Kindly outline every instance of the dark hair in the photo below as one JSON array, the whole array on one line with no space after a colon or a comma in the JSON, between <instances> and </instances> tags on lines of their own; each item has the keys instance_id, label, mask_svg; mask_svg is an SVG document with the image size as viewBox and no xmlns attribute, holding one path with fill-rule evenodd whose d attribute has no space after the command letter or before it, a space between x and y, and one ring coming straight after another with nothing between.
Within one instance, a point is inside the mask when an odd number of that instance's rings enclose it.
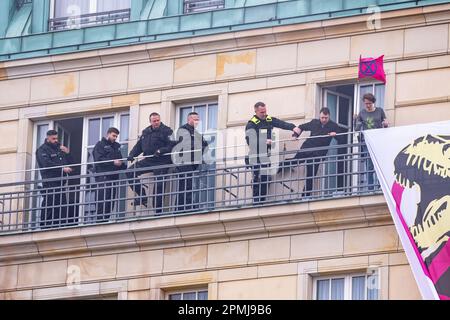
<instances>
[{"instance_id":1,"label":"dark hair","mask_svg":"<svg viewBox=\"0 0 450 320\"><path fill-rule=\"evenodd\" d=\"M55 130L49 130L50 131L47 131L46 135L48 136L46 137L51 136L58 135L58 132Z\"/></svg>"},{"instance_id":2,"label":"dark hair","mask_svg":"<svg viewBox=\"0 0 450 320\"><path fill-rule=\"evenodd\" d=\"M364 100L368 100L372 102L373 103L377 102L376 101L376 100L375 96L371 93L366 93L365 95L364 93L362 100L363 98L363 102Z\"/></svg>"},{"instance_id":3,"label":"dark hair","mask_svg":"<svg viewBox=\"0 0 450 320\"><path fill-rule=\"evenodd\" d=\"M198 115L196 116L200 115L196 112L190 112L187 117L193 116L194 115Z\"/></svg>"},{"instance_id":4,"label":"dark hair","mask_svg":"<svg viewBox=\"0 0 450 320\"><path fill-rule=\"evenodd\" d=\"M330 109L326 107L322 108L320 111L320 113L323 113L325 115L330 115Z\"/></svg>"},{"instance_id":5,"label":"dark hair","mask_svg":"<svg viewBox=\"0 0 450 320\"><path fill-rule=\"evenodd\" d=\"M154 116L156 116L160 117L160 114L156 112L154 112L150 114L149 119Z\"/></svg>"},{"instance_id":6,"label":"dark hair","mask_svg":"<svg viewBox=\"0 0 450 320\"><path fill-rule=\"evenodd\" d=\"M254 109L256 109L260 107L265 107L266 106L264 102L258 102L254 105Z\"/></svg>"},{"instance_id":7,"label":"dark hair","mask_svg":"<svg viewBox=\"0 0 450 320\"><path fill-rule=\"evenodd\" d=\"M114 127L110 127L107 132L107 134L114 133L116 133L118 136L119 134L120 133L118 129Z\"/></svg>"}]
</instances>

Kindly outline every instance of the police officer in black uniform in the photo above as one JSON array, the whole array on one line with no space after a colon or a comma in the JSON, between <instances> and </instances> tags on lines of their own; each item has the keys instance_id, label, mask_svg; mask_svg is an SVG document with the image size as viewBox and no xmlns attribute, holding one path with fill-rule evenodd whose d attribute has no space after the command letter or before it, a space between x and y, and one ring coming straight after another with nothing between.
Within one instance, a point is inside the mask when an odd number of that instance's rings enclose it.
<instances>
[{"instance_id":1,"label":"police officer in black uniform","mask_svg":"<svg viewBox=\"0 0 450 320\"><path fill-rule=\"evenodd\" d=\"M107 173L95 177L97 197L97 221L99 222L108 221L111 212L113 208L114 200L118 194L117 189L117 181L119 178L119 170L123 170L126 169L126 165L123 161L119 160L123 158L121 151L121 145L116 141L120 132L117 128L112 127L107 130L107 136L102 138L95 146L93 150L93 157L95 162L101 162L95 164L95 173Z\"/></svg>"},{"instance_id":2,"label":"police officer in black uniform","mask_svg":"<svg viewBox=\"0 0 450 320\"><path fill-rule=\"evenodd\" d=\"M270 165L269 155L273 137L272 132L273 128L279 128L285 130L292 130L295 134L299 134L300 130L292 123L285 122L274 117L267 115L267 110L266 105L262 102L257 102L254 107L255 114L248 122L245 129L246 131L246 140L249 147L249 153L246 159L246 164L252 166L253 174L253 201L255 204L266 201L267 190L269 185L270 177L267 170Z\"/></svg>"},{"instance_id":3,"label":"police officer in black uniform","mask_svg":"<svg viewBox=\"0 0 450 320\"><path fill-rule=\"evenodd\" d=\"M69 211L68 208L66 191L67 176L71 174L74 170L68 166L74 162L67 147L61 145L58 141L58 133L54 130L49 130L46 135L46 141L36 151L36 157L42 179L42 190L43 200L41 206L41 220L40 225L44 228L66 224L73 221L73 216L71 221L67 220Z\"/></svg>"},{"instance_id":4,"label":"police officer in black uniform","mask_svg":"<svg viewBox=\"0 0 450 320\"><path fill-rule=\"evenodd\" d=\"M197 209L198 205L193 205L194 185L194 174L195 172L203 162L203 154L208 145L202 134L197 131L196 128L200 122L199 114L195 112L188 113L187 122L177 130L177 144L173 150L174 154L173 156L174 162L177 166L178 193L177 200L177 213L189 212Z\"/></svg>"},{"instance_id":5,"label":"police officer in black uniform","mask_svg":"<svg viewBox=\"0 0 450 320\"><path fill-rule=\"evenodd\" d=\"M152 156L139 161L133 164L129 169L149 168L147 170L135 172L131 171L127 171L127 176L131 184L130 187L139 196L133 205L142 205L147 207L147 199L145 191L137 177L145 173L153 171L156 184L153 190L153 205L156 213L162 213L164 184L162 175L167 174L168 170L166 167L160 168L158 167L171 164L171 159L170 155L164 155L170 153L175 143L169 138L173 133L172 129L161 122L159 113L152 113L149 118L150 122L150 126L143 131L137 143L129 153L128 161L131 161L142 153L146 156Z\"/></svg>"}]
</instances>

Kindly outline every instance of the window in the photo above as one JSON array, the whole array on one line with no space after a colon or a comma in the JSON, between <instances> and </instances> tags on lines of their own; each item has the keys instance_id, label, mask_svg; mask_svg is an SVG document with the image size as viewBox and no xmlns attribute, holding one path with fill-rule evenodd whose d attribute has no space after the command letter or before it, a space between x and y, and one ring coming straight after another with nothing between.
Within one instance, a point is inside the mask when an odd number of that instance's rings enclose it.
<instances>
[{"instance_id":1,"label":"window","mask_svg":"<svg viewBox=\"0 0 450 320\"><path fill-rule=\"evenodd\" d=\"M211 164L204 164L200 166L199 179L195 181L195 189L200 191L195 192L194 195L195 202L199 203L199 207L203 209L211 209L214 207L215 191L215 177L212 173L215 169L215 159L216 153L215 151L216 145L218 114L218 105L217 101L212 101L208 102L204 102L179 105L177 109L177 127L179 127L186 123L187 119L187 115L191 112L198 112L200 119L200 123L196 130L201 133L209 144L208 152L204 156L205 162L210 163Z\"/></svg>"},{"instance_id":2,"label":"window","mask_svg":"<svg viewBox=\"0 0 450 320\"><path fill-rule=\"evenodd\" d=\"M182 291L172 292L167 294L167 300L208 300L208 293L207 289L201 289L199 290L192 290Z\"/></svg>"},{"instance_id":3,"label":"window","mask_svg":"<svg viewBox=\"0 0 450 320\"><path fill-rule=\"evenodd\" d=\"M53 0L51 3L51 10L49 24L49 30L60 30L84 27L92 25L104 24L122 22L130 20L130 16L131 0Z\"/></svg>"},{"instance_id":4,"label":"window","mask_svg":"<svg viewBox=\"0 0 450 320\"><path fill-rule=\"evenodd\" d=\"M130 117L128 112L122 113L108 114L97 116L87 117L84 119L86 131L84 132L83 143L83 163L90 163L82 168L82 174L90 174L94 173L94 165L91 163L94 162L93 151L96 143L106 136L107 130L111 127L116 127L120 132L117 142L121 144L121 150L123 158L127 158L129 146L128 144L129 134L129 123ZM84 195L86 204L83 211L85 222L91 222L95 221L96 215L96 191L87 191ZM124 200L126 197L126 185L121 185L118 190L118 196L121 200L116 204L114 206L114 210L124 212L126 204ZM83 181L84 184L91 184L96 180L92 177L88 176Z\"/></svg>"},{"instance_id":5,"label":"window","mask_svg":"<svg viewBox=\"0 0 450 320\"><path fill-rule=\"evenodd\" d=\"M371 274L364 274L344 275L332 277L319 277L314 280L314 291L313 296L315 300L377 300L379 293L379 281L377 273Z\"/></svg>"},{"instance_id":6,"label":"window","mask_svg":"<svg viewBox=\"0 0 450 320\"><path fill-rule=\"evenodd\" d=\"M369 93L371 93L375 96L376 100L376 104L375 102L376 107L382 108L384 109L385 88L385 84L368 84L366 85L360 85L359 88L359 97L358 102L359 106L358 110L360 110L364 108L364 107L361 100L364 94Z\"/></svg>"},{"instance_id":7,"label":"window","mask_svg":"<svg viewBox=\"0 0 450 320\"><path fill-rule=\"evenodd\" d=\"M224 8L225 4L225 0L184 0L184 13L191 13L208 11L220 9Z\"/></svg>"}]
</instances>

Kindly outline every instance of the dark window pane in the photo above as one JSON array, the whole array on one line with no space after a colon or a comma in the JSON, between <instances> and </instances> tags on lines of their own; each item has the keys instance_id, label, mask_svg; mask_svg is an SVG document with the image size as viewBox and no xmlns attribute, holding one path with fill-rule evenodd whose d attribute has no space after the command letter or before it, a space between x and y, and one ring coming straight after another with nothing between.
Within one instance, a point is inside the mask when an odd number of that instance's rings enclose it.
<instances>
[{"instance_id":1,"label":"dark window pane","mask_svg":"<svg viewBox=\"0 0 450 320\"><path fill-rule=\"evenodd\" d=\"M198 300L207 300L208 298L208 291L202 291L198 292Z\"/></svg>"},{"instance_id":2,"label":"dark window pane","mask_svg":"<svg viewBox=\"0 0 450 320\"><path fill-rule=\"evenodd\" d=\"M181 300L181 294L170 294L169 296L169 300Z\"/></svg>"},{"instance_id":3,"label":"dark window pane","mask_svg":"<svg viewBox=\"0 0 450 320\"><path fill-rule=\"evenodd\" d=\"M88 145L91 146L95 145L100 139L100 119L91 119L89 120L88 137Z\"/></svg>"},{"instance_id":4,"label":"dark window pane","mask_svg":"<svg viewBox=\"0 0 450 320\"><path fill-rule=\"evenodd\" d=\"M188 293L184 293L183 296L183 300L196 300L196 292L186 292Z\"/></svg>"},{"instance_id":5,"label":"dark window pane","mask_svg":"<svg viewBox=\"0 0 450 320\"><path fill-rule=\"evenodd\" d=\"M349 111L350 103L349 99L343 97L339 97L339 116L338 123L347 126L349 126L349 116L350 118Z\"/></svg>"},{"instance_id":6,"label":"dark window pane","mask_svg":"<svg viewBox=\"0 0 450 320\"><path fill-rule=\"evenodd\" d=\"M129 115L123 115L121 116L120 125L120 133L119 140L122 141L128 141L129 139Z\"/></svg>"}]
</instances>

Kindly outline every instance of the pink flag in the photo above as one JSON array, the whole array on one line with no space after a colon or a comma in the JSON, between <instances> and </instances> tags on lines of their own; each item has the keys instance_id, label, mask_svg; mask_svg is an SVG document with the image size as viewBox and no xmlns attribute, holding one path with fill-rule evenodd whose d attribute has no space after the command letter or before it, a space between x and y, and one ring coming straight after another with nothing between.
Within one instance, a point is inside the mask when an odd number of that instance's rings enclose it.
<instances>
[{"instance_id":1,"label":"pink flag","mask_svg":"<svg viewBox=\"0 0 450 320\"><path fill-rule=\"evenodd\" d=\"M386 83L386 75L384 70L383 63L384 55L383 55L375 59L373 58L362 58L360 55L359 70L359 74L358 78L360 79L367 78L371 78L382 81L384 83Z\"/></svg>"}]
</instances>

